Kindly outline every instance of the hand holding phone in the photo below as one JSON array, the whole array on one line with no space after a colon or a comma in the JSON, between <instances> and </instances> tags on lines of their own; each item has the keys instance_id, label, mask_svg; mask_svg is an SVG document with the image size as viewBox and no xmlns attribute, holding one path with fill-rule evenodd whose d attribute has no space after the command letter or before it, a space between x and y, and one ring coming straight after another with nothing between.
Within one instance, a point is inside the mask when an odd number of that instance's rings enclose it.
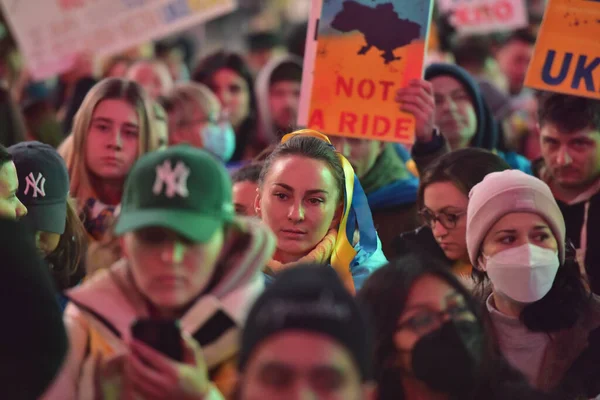
<instances>
[{"instance_id":1,"label":"hand holding phone","mask_svg":"<svg viewBox=\"0 0 600 400\"><path fill-rule=\"evenodd\" d=\"M181 332L177 320L153 319L139 319L132 324L131 331L133 338L142 342L175 361L179 362L183 362L183 350Z\"/></svg>"},{"instance_id":2,"label":"hand holding phone","mask_svg":"<svg viewBox=\"0 0 600 400\"><path fill-rule=\"evenodd\" d=\"M135 322L131 327L131 331L133 339L129 346L130 352L126 355L125 376L125 394L150 399L165 399L194 400L205 397L212 389L207 367L199 345L192 337L181 331L177 322L172 320L141 319Z\"/></svg>"}]
</instances>

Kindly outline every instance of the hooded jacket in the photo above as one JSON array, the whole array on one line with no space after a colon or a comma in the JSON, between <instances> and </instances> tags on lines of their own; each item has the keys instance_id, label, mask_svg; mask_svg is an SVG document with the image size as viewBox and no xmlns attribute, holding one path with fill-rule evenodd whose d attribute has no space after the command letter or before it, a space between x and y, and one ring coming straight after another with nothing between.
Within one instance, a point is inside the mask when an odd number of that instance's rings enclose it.
<instances>
[{"instance_id":1,"label":"hooded jacket","mask_svg":"<svg viewBox=\"0 0 600 400\"><path fill-rule=\"evenodd\" d=\"M218 280L210 284L207 289L190 307L180 320L181 329L196 339L202 350L211 380L221 393L226 397L232 393L235 382L233 365L238 349L237 337L245 320L249 308L264 289L264 279L261 270L275 251L275 239L272 233L258 221L248 218L238 218L239 228L231 232L222 250L224 257L220 262L221 268ZM69 400L74 399L94 399L95 382L98 372L96 362L101 355L100 365L104 366L127 353L125 340L131 337L130 326L136 319L150 316L147 304L133 282L127 261L123 259L114 264L109 270L98 274L80 286L68 292L70 303L65 311L64 321L69 333L70 345L69 354L59 376L43 399Z\"/></svg>"},{"instance_id":2,"label":"hooded jacket","mask_svg":"<svg viewBox=\"0 0 600 400\"><path fill-rule=\"evenodd\" d=\"M393 242L398 232L407 231L417 228L420 223L417 212L416 203L418 184L418 179L410 169L411 160L408 152L401 144L391 144L386 145L373 166L361 179L361 184L364 188L372 215L375 228L381 240L384 254L390 257L394 252Z\"/></svg>"},{"instance_id":3,"label":"hooded jacket","mask_svg":"<svg viewBox=\"0 0 600 400\"><path fill-rule=\"evenodd\" d=\"M565 219L567 236L574 246L577 251L577 258L580 266L585 266L585 271L591 288L594 293L600 294L600 248L595 246L596 238L600 237L600 180L598 180L595 186L584 192L570 202L565 202L557 198L557 203ZM534 168L535 176L547 183L552 189L553 185L552 178L546 167L543 158L534 163Z\"/></svg>"},{"instance_id":4,"label":"hooded jacket","mask_svg":"<svg viewBox=\"0 0 600 400\"><path fill-rule=\"evenodd\" d=\"M478 83L461 67L451 64L436 63L429 66L425 72L425 79L430 80L439 76L449 76L461 83L469 95L473 103L477 120L476 132L470 142L470 146L485 149L494 152L504 159L514 169L518 169L531 175L531 164L526 158L513 152L504 152L499 150L500 139L498 125L489 107L483 98ZM428 143L415 143L412 150L412 155L420 170L424 169L430 162L449 151L446 140L440 135Z\"/></svg>"},{"instance_id":5,"label":"hooded jacket","mask_svg":"<svg viewBox=\"0 0 600 400\"><path fill-rule=\"evenodd\" d=\"M255 91L257 99L257 106L259 115L258 130L258 136L261 141L267 143L279 143L282 135L290 132L277 132L272 117L270 108L269 97L270 82L274 71L280 66L285 63L291 63L296 64L301 70L303 66L302 60L298 57L293 55L289 55L275 58L265 65L258 74L255 83Z\"/></svg>"}]
</instances>

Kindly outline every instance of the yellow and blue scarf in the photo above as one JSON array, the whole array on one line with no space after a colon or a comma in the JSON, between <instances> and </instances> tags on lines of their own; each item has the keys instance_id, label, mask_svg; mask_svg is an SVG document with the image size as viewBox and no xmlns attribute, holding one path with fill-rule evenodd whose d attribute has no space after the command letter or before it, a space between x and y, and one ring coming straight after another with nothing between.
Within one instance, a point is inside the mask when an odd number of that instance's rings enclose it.
<instances>
[{"instance_id":1,"label":"yellow and blue scarf","mask_svg":"<svg viewBox=\"0 0 600 400\"><path fill-rule=\"evenodd\" d=\"M344 173L344 209L338 230L337 237L330 262L331 266L335 269L345 285L351 293L355 293L355 287L350 268L351 264L357 253L353 240L355 233L358 229L359 237L358 246L370 255L377 250L377 236L372 216L365 193L350 163L341 153L337 152L326 135L314 130L302 129L283 136L281 143L284 143L294 137L301 136L308 136L317 138L326 142L335 151L341 162Z\"/></svg>"}]
</instances>

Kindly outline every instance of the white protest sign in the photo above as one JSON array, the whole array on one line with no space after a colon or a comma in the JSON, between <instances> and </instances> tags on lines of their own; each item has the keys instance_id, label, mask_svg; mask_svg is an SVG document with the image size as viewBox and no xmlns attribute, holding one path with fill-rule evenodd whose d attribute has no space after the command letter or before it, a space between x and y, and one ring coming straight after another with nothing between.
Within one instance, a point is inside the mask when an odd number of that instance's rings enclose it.
<instances>
[{"instance_id":1,"label":"white protest sign","mask_svg":"<svg viewBox=\"0 0 600 400\"><path fill-rule=\"evenodd\" d=\"M441 14L450 14L450 24L461 34L484 34L509 31L525 27L528 25L528 17L526 5L524 0L438 0L438 5Z\"/></svg>"},{"instance_id":2,"label":"white protest sign","mask_svg":"<svg viewBox=\"0 0 600 400\"><path fill-rule=\"evenodd\" d=\"M18 43L27 65L35 79L44 79L64 71L72 65L78 52L86 51L96 56L108 56L131 48L142 43L169 35L232 11L236 6L236 0L32 0L0 0L5 15Z\"/></svg>"}]
</instances>

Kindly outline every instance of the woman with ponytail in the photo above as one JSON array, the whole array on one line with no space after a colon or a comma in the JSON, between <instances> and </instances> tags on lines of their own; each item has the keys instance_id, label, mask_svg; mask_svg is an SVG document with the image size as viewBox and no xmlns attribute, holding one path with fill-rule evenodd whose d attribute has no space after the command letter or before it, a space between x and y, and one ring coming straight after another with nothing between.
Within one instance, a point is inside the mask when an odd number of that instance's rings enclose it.
<instances>
[{"instance_id":1,"label":"woman with ponytail","mask_svg":"<svg viewBox=\"0 0 600 400\"><path fill-rule=\"evenodd\" d=\"M353 293L360 288L371 272L387 262L375 229L365 194L348 160L335 150L327 136L313 130L300 130L284 136L280 143L266 159L260 175L258 194L255 201L256 212L277 236L277 248L274 256L265 269L265 273L271 277L280 271L302 262L312 262L329 265L335 269L349 290Z\"/></svg>"}]
</instances>

